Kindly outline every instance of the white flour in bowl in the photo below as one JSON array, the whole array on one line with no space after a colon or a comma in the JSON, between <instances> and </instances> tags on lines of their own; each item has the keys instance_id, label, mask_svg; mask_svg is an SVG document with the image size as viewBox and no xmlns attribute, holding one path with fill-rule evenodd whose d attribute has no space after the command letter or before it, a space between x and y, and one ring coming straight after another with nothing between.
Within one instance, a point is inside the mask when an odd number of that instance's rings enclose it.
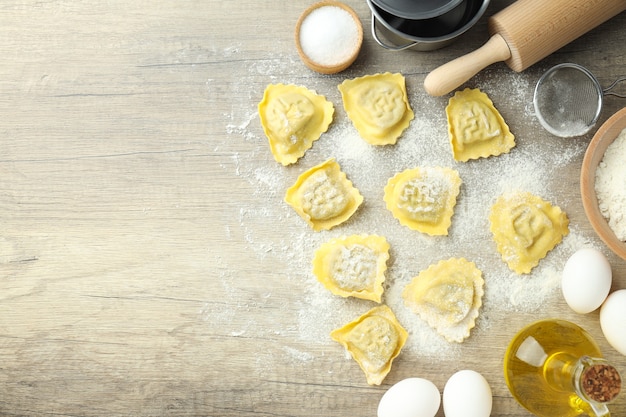
<instances>
[{"instance_id":1,"label":"white flour in bowl","mask_svg":"<svg viewBox=\"0 0 626 417\"><path fill-rule=\"evenodd\" d=\"M624 129L613 142L607 148L602 159L597 168L595 182L595 189L598 199L599 207L602 214L608 222L609 225L619 240L626 241L626 129Z\"/></svg>"}]
</instances>

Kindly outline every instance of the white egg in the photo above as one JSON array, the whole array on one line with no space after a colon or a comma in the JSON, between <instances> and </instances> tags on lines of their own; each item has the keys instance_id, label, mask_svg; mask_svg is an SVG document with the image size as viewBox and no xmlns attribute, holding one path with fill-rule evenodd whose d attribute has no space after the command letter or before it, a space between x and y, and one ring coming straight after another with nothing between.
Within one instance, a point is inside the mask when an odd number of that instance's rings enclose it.
<instances>
[{"instance_id":1,"label":"white egg","mask_svg":"<svg viewBox=\"0 0 626 417\"><path fill-rule=\"evenodd\" d=\"M439 409L441 401L440 393L438 389L431 381L420 378L408 378L398 382L388 389L381 399L379 404L377 413L378 417L434 417L437 413Z\"/></svg>"},{"instance_id":2,"label":"white egg","mask_svg":"<svg viewBox=\"0 0 626 417\"><path fill-rule=\"evenodd\" d=\"M580 314L586 314L595 310L600 307L606 298L610 290L612 281L612 275L611 266L606 258L600 251L590 248L584 248L577 251L567 260L562 273L562 292L565 300L571 309Z\"/></svg>"},{"instance_id":3,"label":"white egg","mask_svg":"<svg viewBox=\"0 0 626 417\"><path fill-rule=\"evenodd\" d=\"M626 356L626 289L621 289L610 294L602 306L600 312L600 322L602 331L609 344L619 352Z\"/></svg>"},{"instance_id":4,"label":"white egg","mask_svg":"<svg viewBox=\"0 0 626 417\"><path fill-rule=\"evenodd\" d=\"M461 370L451 376L444 387L443 396L443 406L445 417L489 417L492 409L492 394L491 389L487 381L480 373L470 370Z\"/></svg>"}]
</instances>

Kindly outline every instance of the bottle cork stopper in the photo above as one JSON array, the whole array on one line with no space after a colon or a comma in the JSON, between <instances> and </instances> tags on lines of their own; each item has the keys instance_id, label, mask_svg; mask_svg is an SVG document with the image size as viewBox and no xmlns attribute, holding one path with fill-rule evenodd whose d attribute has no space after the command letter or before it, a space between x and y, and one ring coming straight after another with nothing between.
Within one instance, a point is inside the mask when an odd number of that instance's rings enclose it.
<instances>
[{"instance_id":1,"label":"bottle cork stopper","mask_svg":"<svg viewBox=\"0 0 626 417\"><path fill-rule=\"evenodd\" d=\"M601 403L607 403L613 400L619 393L621 389L621 378L617 369L610 365L606 364L597 364L591 366L584 371L581 380L581 387L585 394L590 400Z\"/></svg>"}]
</instances>

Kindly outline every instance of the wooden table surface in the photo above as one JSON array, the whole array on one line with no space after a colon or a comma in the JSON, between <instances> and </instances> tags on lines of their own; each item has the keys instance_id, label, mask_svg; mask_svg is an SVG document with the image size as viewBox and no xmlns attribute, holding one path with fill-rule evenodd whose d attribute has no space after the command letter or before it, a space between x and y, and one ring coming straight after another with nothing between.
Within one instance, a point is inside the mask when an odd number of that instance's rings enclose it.
<instances>
[{"instance_id":1,"label":"wooden table surface","mask_svg":"<svg viewBox=\"0 0 626 417\"><path fill-rule=\"evenodd\" d=\"M366 1L349 0L365 26L365 43L356 64L341 74L326 77L310 71L297 59L292 30L309 1L26 1L5 0L0 17L0 134L0 416L375 416L380 397L394 383L411 375L430 379L442 390L448 378L459 369L473 369L484 375L493 390L493 416L529 416L512 398L504 382L501 363L508 342L518 329L538 318L557 317L577 322L594 336L607 358L626 374L626 359L609 346L600 331L598 311L584 316L571 311L561 297L558 276L567 257L581 246L595 246L606 254L613 266L613 289L626 288L626 262L613 256L595 236L584 214L578 190L578 176L585 147L599 125L583 137L563 140L545 133L532 114L532 91L539 76L555 63L576 62L589 68L604 86L626 72L626 14L621 14L520 74L499 62L466 83L488 93L516 136L517 145L509 155L464 164L454 162L449 152L444 109L450 96L428 97L421 86L428 71L483 44L487 40L486 18L511 2L492 0L484 18L457 43L435 52L389 52L375 43L369 30L371 19ZM312 275L309 261L318 245L333 236L356 233L384 234L393 246L385 300L412 334L382 386L368 386L363 373L327 333L372 308L373 302L339 299L325 290ZM508 275L489 236L485 219L463 217L477 212L471 202L493 197L471 187L484 182L487 191L501 189L511 175L511 183L526 184L568 214L571 234L528 276ZM486 299L476 328L463 344L451 347L396 300L399 289L428 265L451 255L474 259L486 278ZM400 226L383 207L382 186L395 171L423 164L447 164L470 178L462 190L458 209L449 238L430 238ZM273 160L256 109L266 86L273 83L300 84L325 95L335 106L335 120L331 128L296 165L284 168ZM403 73L416 117L395 148L375 149L360 143L343 109L337 85L345 79L386 71ZM284 192L298 174L329 157L335 157L367 200L351 221L328 232L314 233L283 201ZM607 96L599 124L626 104L624 100ZM611 406L615 416L626 415L625 393Z\"/></svg>"}]
</instances>

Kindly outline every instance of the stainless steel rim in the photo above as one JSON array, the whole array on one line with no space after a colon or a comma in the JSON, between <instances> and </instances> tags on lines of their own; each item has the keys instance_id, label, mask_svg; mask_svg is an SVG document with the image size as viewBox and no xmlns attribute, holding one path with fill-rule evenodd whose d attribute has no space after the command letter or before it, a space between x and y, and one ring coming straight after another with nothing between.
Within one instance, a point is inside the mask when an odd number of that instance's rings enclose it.
<instances>
[{"instance_id":1,"label":"stainless steel rim","mask_svg":"<svg viewBox=\"0 0 626 417\"><path fill-rule=\"evenodd\" d=\"M430 7L424 7L425 2L410 0L372 0L378 7L395 16L407 19L416 20L428 19L441 16L452 10L466 0L456 0L438 1L439 5L435 4L431 4Z\"/></svg>"},{"instance_id":2,"label":"stainless steel rim","mask_svg":"<svg viewBox=\"0 0 626 417\"><path fill-rule=\"evenodd\" d=\"M452 33L436 37L417 37L401 32L386 22L378 12L375 5L372 0L366 0L372 13L386 29L398 36L407 40L408 41L413 41L417 43L432 43L449 41L464 33L474 26L477 22L484 14L491 0L483 0L480 7L471 19L461 27Z\"/></svg>"}]
</instances>

